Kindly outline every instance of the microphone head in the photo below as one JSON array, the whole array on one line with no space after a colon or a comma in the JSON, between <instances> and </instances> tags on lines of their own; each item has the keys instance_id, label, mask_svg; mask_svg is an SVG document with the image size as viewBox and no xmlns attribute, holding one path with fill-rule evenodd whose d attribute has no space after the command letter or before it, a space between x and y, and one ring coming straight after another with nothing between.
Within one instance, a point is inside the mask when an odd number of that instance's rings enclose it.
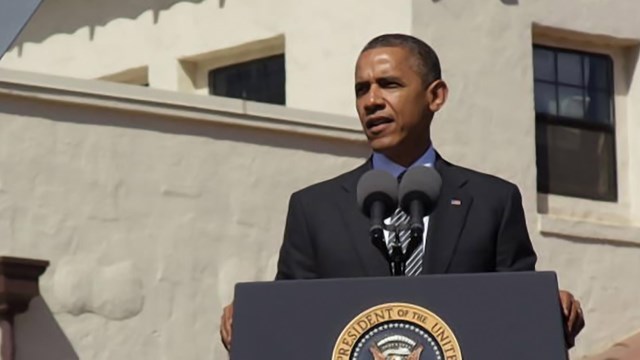
<instances>
[{"instance_id":1,"label":"microphone head","mask_svg":"<svg viewBox=\"0 0 640 360\"><path fill-rule=\"evenodd\" d=\"M361 210L367 217L371 217L371 212L372 204L377 201L381 201L384 205L384 218L391 216L395 211L398 205L398 184L396 178L386 171L373 169L361 176L357 186L357 201Z\"/></svg>"},{"instance_id":2,"label":"microphone head","mask_svg":"<svg viewBox=\"0 0 640 360\"><path fill-rule=\"evenodd\" d=\"M430 214L435 209L440 192L442 180L438 172L433 167L421 166L416 166L408 169L403 177L399 187L400 206L406 213L410 213L410 206L412 201L417 200L421 202L426 216Z\"/></svg>"}]
</instances>

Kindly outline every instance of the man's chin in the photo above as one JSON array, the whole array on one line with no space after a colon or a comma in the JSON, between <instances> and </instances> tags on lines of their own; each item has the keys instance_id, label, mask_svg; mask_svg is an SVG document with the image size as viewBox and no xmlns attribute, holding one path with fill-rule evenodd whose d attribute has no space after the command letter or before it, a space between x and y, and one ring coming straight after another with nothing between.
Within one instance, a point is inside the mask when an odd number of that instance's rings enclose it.
<instances>
[{"instance_id":1,"label":"man's chin","mask_svg":"<svg viewBox=\"0 0 640 360\"><path fill-rule=\"evenodd\" d=\"M393 149L397 145L391 139L384 137L386 138L383 138L369 139L369 144L371 148L374 152L383 153L383 154Z\"/></svg>"}]
</instances>

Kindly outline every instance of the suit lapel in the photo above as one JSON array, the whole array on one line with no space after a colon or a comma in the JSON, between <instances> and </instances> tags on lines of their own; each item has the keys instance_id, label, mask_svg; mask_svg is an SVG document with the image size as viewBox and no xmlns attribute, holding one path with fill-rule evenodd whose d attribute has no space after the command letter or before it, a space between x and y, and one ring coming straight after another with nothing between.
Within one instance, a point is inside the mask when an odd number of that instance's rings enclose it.
<instances>
[{"instance_id":1,"label":"suit lapel","mask_svg":"<svg viewBox=\"0 0 640 360\"><path fill-rule=\"evenodd\" d=\"M339 197L339 201L338 205L343 215L344 226L348 229L349 241L353 246L358 259L367 276L389 276L388 264L383 256L375 246L371 242L369 234L369 229L370 225L369 220L362 214L357 205L356 194L357 183L360 177L367 171L371 169L371 164L370 160L352 172L345 180L342 185L345 194Z\"/></svg>"},{"instance_id":2,"label":"suit lapel","mask_svg":"<svg viewBox=\"0 0 640 360\"><path fill-rule=\"evenodd\" d=\"M467 179L453 166L438 156L436 163L436 168L442 177L443 183L436 210L430 215L427 233L427 243L424 258L423 274L431 274L446 273L454 253L467 217L468 212L473 200L472 196L464 189Z\"/></svg>"}]
</instances>

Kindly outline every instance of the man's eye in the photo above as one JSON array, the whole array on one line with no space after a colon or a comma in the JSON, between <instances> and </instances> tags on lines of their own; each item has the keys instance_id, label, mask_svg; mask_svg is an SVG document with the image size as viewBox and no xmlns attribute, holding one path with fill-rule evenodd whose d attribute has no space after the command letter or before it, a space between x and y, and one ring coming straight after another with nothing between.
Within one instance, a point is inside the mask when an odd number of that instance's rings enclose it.
<instances>
[{"instance_id":1,"label":"man's eye","mask_svg":"<svg viewBox=\"0 0 640 360\"><path fill-rule=\"evenodd\" d=\"M385 80L380 82L380 86L384 88L396 88L400 87L400 84L398 82L387 80Z\"/></svg>"},{"instance_id":2,"label":"man's eye","mask_svg":"<svg viewBox=\"0 0 640 360\"><path fill-rule=\"evenodd\" d=\"M360 86L356 86L355 91L356 95L360 96L366 94L367 90L368 92L368 87L364 85L358 85Z\"/></svg>"}]
</instances>

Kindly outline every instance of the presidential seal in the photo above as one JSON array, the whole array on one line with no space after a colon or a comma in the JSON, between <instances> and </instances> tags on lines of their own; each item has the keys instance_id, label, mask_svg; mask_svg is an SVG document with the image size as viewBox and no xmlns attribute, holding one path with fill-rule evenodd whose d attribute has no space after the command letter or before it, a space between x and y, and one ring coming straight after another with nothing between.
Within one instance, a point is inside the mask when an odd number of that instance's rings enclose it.
<instances>
[{"instance_id":1,"label":"presidential seal","mask_svg":"<svg viewBox=\"0 0 640 360\"><path fill-rule=\"evenodd\" d=\"M462 360L461 352L457 341L452 331L438 316L426 309L415 305L403 303L390 303L377 306L367 310L359 315L348 324L339 337L334 348L332 360Z\"/></svg>"}]
</instances>

